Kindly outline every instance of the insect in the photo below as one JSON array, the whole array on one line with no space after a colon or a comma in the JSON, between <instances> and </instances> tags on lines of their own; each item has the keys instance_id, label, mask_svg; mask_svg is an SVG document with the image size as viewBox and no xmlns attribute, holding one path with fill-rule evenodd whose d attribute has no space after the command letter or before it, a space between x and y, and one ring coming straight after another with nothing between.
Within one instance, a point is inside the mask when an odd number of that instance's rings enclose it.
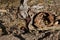
<instances>
[{"instance_id":1,"label":"insect","mask_svg":"<svg viewBox=\"0 0 60 40\"><path fill-rule=\"evenodd\" d=\"M51 27L54 23L54 18L53 14L46 12L40 12L36 14L33 18L33 24L32 22L33 26L34 26L38 28L41 28L45 26L45 27L48 26L46 27Z\"/></svg>"}]
</instances>

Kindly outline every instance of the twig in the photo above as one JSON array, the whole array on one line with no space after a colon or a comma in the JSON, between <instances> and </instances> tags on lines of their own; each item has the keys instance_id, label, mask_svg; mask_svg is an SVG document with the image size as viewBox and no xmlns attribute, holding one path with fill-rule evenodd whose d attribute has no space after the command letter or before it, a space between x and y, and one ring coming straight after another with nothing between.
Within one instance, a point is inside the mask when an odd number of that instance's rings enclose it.
<instances>
[{"instance_id":1,"label":"twig","mask_svg":"<svg viewBox=\"0 0 60 40\"><path fill-rule=\"evenodd\" d=\"M7 12L7 10L0 9L0 12Z\"/></svg>"}]
</instances>

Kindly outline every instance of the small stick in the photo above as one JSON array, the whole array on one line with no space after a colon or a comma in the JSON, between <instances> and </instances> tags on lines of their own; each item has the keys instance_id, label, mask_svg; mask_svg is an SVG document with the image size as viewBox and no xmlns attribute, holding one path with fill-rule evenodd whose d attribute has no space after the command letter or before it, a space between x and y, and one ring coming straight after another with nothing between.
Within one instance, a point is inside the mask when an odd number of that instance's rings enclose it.
<instances>
[{"instance_id":1,"label":"small stick","mask_svg":"<svg viewBox=\"0 0 60 40\"><path fill-rule=\"evenodd\" d=\"M0 12L7 12L7 10L0 9Z\"/></svg>"}]
</instances>

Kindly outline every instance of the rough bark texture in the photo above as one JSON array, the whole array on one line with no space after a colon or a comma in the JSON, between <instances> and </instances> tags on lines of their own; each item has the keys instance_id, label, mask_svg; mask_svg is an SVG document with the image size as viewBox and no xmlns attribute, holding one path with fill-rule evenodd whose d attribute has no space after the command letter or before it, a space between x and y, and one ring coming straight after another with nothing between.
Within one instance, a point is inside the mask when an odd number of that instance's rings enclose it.
<instances>
[{"instance_id":1,"label":"rough bark texture","mask_svg":"<svg viewBox=\"0 0 60 40\"><path fill-rule=\"evenodd\" d=\"M60 40L60 0L0 0L0 40Z\"/></svg>"}]
</instances>

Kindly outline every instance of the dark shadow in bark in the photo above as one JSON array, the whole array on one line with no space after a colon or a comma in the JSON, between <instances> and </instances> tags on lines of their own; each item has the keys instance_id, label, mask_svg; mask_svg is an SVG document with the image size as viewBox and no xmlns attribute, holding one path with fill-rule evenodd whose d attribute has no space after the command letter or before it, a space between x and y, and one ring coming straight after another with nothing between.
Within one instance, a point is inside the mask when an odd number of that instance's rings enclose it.
<instances>
[{"instance_id":1,"label":"dark shadow in bark","mask_svg":"<svg viewBox=\"0 0 60 40\"><path fill-rule=\"evenodd\" d=\"M60 20L56 20L58 21L58 24L60 24Z\"/></svg>"},{"instance_id":2,"label":"dark shadow in bark","mask_svg":"<svg viewBox=\"0 0 60 40\"><path fill-rule=\"evenodd\" d=\"M0 19L0 27L2 30L3 34L1 35L7 35L8 33L6 30L5 26L1 23L3 23Z\"/></svg>"},{"instance_id":3,"label":"dark shadow in bark","mask_svg":"<svg viewBox=\"0 0 60 40\"><path fill-rule=\"evenodd\" d=\"M13 36L17 37L21 40L25 40L25 38L24 38L20 35L15 35Z\"/></svg>"},{"instance_id":4,"label":"dark shadow in bark","mask_svg":"<svg viewBox=\"0 0 60 40\"><path fill-rule=\"evenodd\" d=\"M47 37L50 36L51 32L45 33L45 37L44 35L43 37L38 39L38 40L42 40Z\"/></svg>"}]
</instances>

